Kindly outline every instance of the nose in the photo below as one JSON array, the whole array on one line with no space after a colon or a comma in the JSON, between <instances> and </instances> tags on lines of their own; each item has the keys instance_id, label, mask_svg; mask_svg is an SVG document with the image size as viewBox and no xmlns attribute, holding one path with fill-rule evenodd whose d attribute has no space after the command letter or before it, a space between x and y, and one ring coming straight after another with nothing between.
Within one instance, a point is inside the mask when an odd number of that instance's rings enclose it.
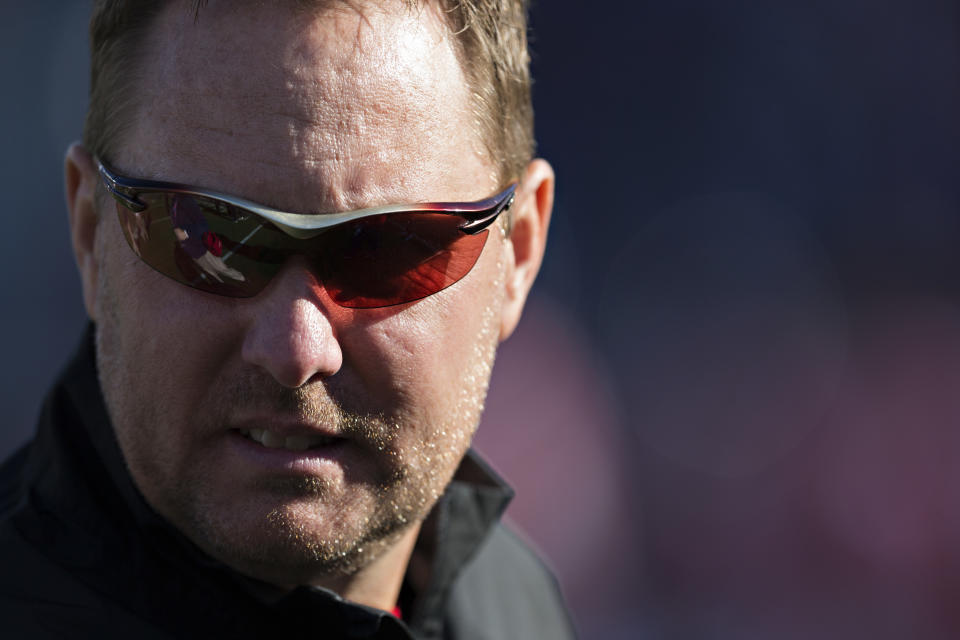
<instances>
[{"instance_id":1,"label":"nose","mask_svg":"<svg viewBox=\"0 0 960 640\"><path fill-rule=\"evenodd\" d=\"M289 388L297 388L316 378L320 379L334 375L342 366L343 356L334 325L325 305L331 305L313 274L303 266L287 264L269 287L250 302L247 326L241 352L243 360L266 371L280 384Z\"/></svg>"}]
</instances>

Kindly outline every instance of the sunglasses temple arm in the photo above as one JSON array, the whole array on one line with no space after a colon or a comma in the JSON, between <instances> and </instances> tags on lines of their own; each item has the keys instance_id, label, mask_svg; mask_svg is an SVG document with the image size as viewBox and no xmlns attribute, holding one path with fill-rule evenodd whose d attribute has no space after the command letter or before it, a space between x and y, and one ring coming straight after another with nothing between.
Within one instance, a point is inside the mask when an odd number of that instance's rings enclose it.
<instances>
[{"instance_id":1,"label":"sunglasses temple arm","mask_svg":"<svg viewBox=\"0 0 960 640\"><path fill-rule=\"evenodd\" d=\"M468 218L468 222L459 228L464 232L471 235L479 233L491 225L498 217L502 213L508 210L514 201L515 193L511 192L508 197L491 208L477 212L468 216L461 213L461 215Z\"/></svg>"},{"instance_id":2,"label":"sunglasses temple arm","mask_svg":"<svg viewBox=\"0 0 960 640\"><path fill-rule=\"evenodd\" d=\"M102 164L99 164L99 172L103 182L112 197L124 206L135 212L139 213L147 208L146 205L135 197L136 192L129 188L118 184L117 180L110 174ZM131 191L130 196L122 190Z\"/></svg>"}]
</instances>

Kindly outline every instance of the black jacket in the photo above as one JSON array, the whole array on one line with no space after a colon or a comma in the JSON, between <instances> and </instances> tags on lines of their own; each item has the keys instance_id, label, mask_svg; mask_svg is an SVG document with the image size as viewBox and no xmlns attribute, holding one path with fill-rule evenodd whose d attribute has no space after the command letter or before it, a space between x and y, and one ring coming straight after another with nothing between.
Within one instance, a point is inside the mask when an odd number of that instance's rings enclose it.
<instances>
[{"instance_id":1,"label":"black jacket","mask_svg":"<svg viewBox=\"0 0 960 640\"><path fill-rule=\"evenodd\" d=\"M326 589L303 586L285 595L243 576L203 554L151 510L130 480L111 429L97 379L91 332L45 402L35 438L0 467L0 636L7 638L199 637L212 638L281 638L564 639L574 635L553 578L528 549L497 521L513 493L473 453L469 454L424 527L416 552L428 555L432 569L427 588L416 590L405 580L401 598L404 623L387 613L345 601Z\"/></svg>"}]
</instances>

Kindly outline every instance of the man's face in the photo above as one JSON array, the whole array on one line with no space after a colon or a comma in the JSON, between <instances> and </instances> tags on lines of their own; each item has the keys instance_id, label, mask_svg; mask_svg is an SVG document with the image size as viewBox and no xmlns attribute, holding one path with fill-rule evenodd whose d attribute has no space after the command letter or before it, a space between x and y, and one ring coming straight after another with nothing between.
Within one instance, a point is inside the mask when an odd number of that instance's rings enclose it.
<instances>
[{"instance_id":1,"label":"man's face","mask_svg":"<svg viewBox=\"0 0 960 640\"><path fill-rule=\"evenodd\" d=\"M135 256L123 238L111 203L103 196L95 246L99 272L95 306L101 380L116 434L134 480L151 505L201 547L242 571L296 583L330 571L351 571L373 557L405 527L421 519L448 482L469 443L479 417L499 332L504 273L513 261L499 227L493 228L477 265L461 282L423 301L385 309L351 310L335 306L296 258L254 299L231 299L198 292L159 275ZM142 107L110 163L126 175L198 185L289 211L331 212L398 203L477 200L502 187L475 131L468 90L449 34L435 10L366 7L362 14L340 5L322 12L293 12L282 3L211 3L196 22L186 4L171 3L151 30L138 98ZM296 440L321 434L336 436L335 443L298 451ZM244 434L264 428L285 445L271 449Z\"/></svg>"}]
</instances>

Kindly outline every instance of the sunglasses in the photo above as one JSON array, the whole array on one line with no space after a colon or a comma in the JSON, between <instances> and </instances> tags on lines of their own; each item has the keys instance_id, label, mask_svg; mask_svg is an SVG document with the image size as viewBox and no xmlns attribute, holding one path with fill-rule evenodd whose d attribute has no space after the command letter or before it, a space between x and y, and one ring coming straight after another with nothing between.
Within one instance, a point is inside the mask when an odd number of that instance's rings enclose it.
<instances>
[{"instance_id":1,"label":"sunglasses","mask_svg":"<svg viewBox=\"0 0 960 640\"><path fill-rule=\"evenodd\" d=\"M354 211L316 215L284 212L235 197L182 184L135 179L117 175L98 161L100 177L115 201L120 224L129 246L140 259L159 273L195 289L230 297L251 297L262 291L290 257L302 256L335 304L349 308L379 308L416 301L439 292L465 277L476 263L486 243L489 227L514 201L516 182L497 194L481 201L385 206Z\"/></svg>"}]
</instances>

